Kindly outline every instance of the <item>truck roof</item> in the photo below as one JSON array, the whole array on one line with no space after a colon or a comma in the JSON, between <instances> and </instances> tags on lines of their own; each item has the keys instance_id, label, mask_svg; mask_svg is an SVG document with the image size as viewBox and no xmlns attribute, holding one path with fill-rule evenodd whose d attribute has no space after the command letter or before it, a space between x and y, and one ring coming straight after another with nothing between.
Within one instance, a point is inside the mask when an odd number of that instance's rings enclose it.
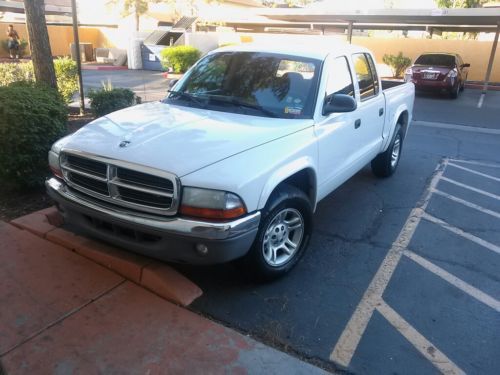
<instances>
[{"instance_id":1,"label":"truck roof","mask_svg":"<svg viewBox=\"0 0 500 375\"><path fill-rule=\"evenodd\" d=\"M261 52L282 54L296 56L305 57L323 60L330 54L349 54L361 52L370 52L366 48L340 41L336 42L328 41L310 41L313 43L293 43L287 42L280 45L265 43L245 43L238 45L233 45L219 48L211 52L228 51L255 52Z\"/></svg>"}]
</instances>

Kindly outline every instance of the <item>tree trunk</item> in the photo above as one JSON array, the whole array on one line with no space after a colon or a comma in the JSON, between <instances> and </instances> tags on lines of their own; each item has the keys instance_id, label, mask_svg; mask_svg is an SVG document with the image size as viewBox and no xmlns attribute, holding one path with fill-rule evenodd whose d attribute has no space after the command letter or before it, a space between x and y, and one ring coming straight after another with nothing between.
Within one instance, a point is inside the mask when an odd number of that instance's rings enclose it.
<instances>
[{"instance_id":1,"label":"tree trunk","mask_svg":"<svg viewBox=\"0 0 500 375\"><path fill-rule=\"evenodd\" d=\"M136 30L138 33L140 26L140 15L137 10L136 8L134 15L135 15L135 24Z\"/></svg>"},{"instance_id":2,"label":"tree trunk","mask_svg":"<svg viewBox=\"0 0 500 375\"><path fill-rule=\"evenodd\" d=\"M53 88L57 88L57 84L51 50L45 16L45 5L44 0L24 0L27 27L28 31L30 47L36 81L45 83Z\"/></svg>"}]
</instances>

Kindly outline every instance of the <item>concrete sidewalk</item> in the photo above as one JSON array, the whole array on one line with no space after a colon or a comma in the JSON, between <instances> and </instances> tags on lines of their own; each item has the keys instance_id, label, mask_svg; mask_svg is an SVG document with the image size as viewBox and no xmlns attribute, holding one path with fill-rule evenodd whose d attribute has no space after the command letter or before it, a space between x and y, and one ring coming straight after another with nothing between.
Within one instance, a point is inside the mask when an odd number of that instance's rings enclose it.
<instances>
[{"instance_id":1,"label":"concrete sidewalk","mask_svg":"<svg viewBox=\"0 0 500 375\"><path fill-rule=\"evenodd\" d=\"M37 234L0 221L0 273L2 280L0 284L0 361L7 374L59 374L126 373L149 374L172 373L277 373L296 374L325 373L322 370L269 347L174 304L141 286L142 275L137 282L91 260L70 248L59 245L46 239L48 233L56 231L53 224L46 222L42 231ZM168 287L183 289L176 294L181 302L186 289L191 296L197 290L173 270L165 280L179 284ZM37 213L16 221L40 229L45 214ZM108 250L106 261L112 263L113 253ZM158 265L153 263L152 269L158 271ZM141 269L147 269L148 265L142 264Z\"/></svg>"}]
</instances>

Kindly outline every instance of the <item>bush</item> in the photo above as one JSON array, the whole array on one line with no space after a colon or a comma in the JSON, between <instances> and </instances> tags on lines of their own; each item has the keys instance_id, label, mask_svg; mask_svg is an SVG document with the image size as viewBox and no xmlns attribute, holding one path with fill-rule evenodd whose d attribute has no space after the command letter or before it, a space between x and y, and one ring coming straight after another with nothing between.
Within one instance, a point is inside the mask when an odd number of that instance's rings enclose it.
<instances>
[{"instance_id":1,"label":"bush","mask_svg":"<svg viewBox=\"0 0 500 375\"><path fill-rule=\"evenodd\" d=\"M91 101L91 109L96 116L100 117L110 113L133 105L139 101L134 92L129 89L123 88L114 88L105 86L104 88L98 91L90 90L88 96Z\"/></svg>"},{"instance_id":2,"label":"bush","mask_svg":"<svg viewBox=\"0 0 500 375\"><path fill-rule=\"evenodd\" d=\"M67 118L66 105L57 91L48 87L25 82L18 82L0 88L0 179L9 185L19 188L28 188L42 185L45 179L49 174L47 155L53 142L65 135Z\"/></svg>"},{"instance_id":3,"label":"bush","mask_svg":"<svg viewBox=\"0 0 500 375\"><path fill-rule=\"evenodd\" d=\"M391 67L393 73L393 77L403 77L404 73L407 68L411 66L411 59L407 57L403 56L402 51L397 55L388 55L386 53L383 57L383 62Z\"/></svg>"},{"instance_id":4,"label":"bush","mask_svg":"<svg viewBox=\"0 0 500 375\"><path fill-rule=\"evenodd\" d=\"M58 88L59 92L67 103L71 102L73 95L78 89L78 74L76 61L75 61L68 57L59 58L54 61L54 66L57 80Z\"/></svg>"},{"instance_id":5,"label":"bush","mask_svg":"<svg viewBox=\"0 0 500 375\"><path fill-rule=\"evenodd\" d=\"M21 63L12 63L0 63L0 86L6 86L12 83L22 81L26 81L30 82L34 81L34 76L33 67L31 62Z\"/></svg>"},{"instance_id":6,"label":"bush","mask_svg":"<svg viewBox=\"0 0 500 375\"><path fill-rule=\"evenodd\" d=\"M28 45L28 43L26 40L22 39L20 40L19 49L19 57L21 58L25 56ZM8 53L10 53L8 46L8 39L6 39L1 41L1 45L2 49Z\"/></svg>"},{"instance_id":7,"label":"bush","mask_svg":"<svg viewBox=\"0 0 500 375\"><path fill-rule=\"evenodd\" d=\"M70 102L74 93L78 90L78 79L76 62L66 56L65 58L59 58L54 60L54 65L58 87L58 89L65 102ZM35 81L34 71L33 66L31 61L23 63L0 63L0 86L6 86L14 82L24 81L31 82Z\"/></svg>"},{"instance_id":8,"label":"bush","mask_svg":"<svg viewBox=\"0 0 500 375\"><path fill-rule=\"evenodd\" d=\"M187 71L201 56L201 52L197 49L191 46L176 46L172 47L167 47L161 51L162 65L165 70L172 68L174 72L179 73L183 73Z\"/></svg>"}]
</instances>

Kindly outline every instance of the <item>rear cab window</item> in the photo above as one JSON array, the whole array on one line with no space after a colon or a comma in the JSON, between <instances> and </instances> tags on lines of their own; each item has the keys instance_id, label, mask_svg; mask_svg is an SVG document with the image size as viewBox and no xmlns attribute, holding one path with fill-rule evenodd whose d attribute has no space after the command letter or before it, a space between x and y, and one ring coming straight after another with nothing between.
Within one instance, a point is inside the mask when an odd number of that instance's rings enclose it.
<instances>
[{"instance_id":1,"label":"rear cab window","mask_svg":"<svg viewBox=\"0 0 500 375\"><path fill-rule=\"evenodd\" d=\"M353 63L360 92L360 97L361 101L367 100L374 97L378 95L379 91L379 84L374 62L369 54L363 53L357 53L352 55Z\"/></svg>"}]
</instances>

